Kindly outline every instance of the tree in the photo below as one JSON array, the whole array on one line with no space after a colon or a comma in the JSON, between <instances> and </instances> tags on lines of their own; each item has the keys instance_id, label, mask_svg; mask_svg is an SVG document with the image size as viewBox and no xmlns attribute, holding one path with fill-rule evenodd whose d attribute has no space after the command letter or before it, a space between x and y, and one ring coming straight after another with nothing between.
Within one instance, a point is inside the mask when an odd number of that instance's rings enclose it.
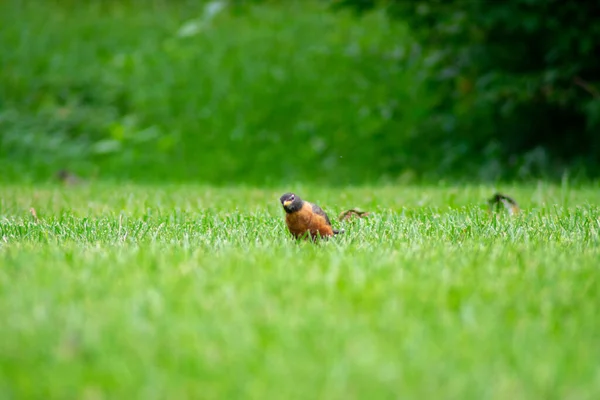
<instances>
[{"instance_id":1,"label":"tree","mask_svg":"<svg viewBox=\"0 0 600 400\"><path fill-rule=\"evenodd\" d=\"M422 132L439 140L449 148L463 149L463 156L455 157L455 162L466 163L471 160L480 165L494 162L501 167L491 174L507 177L515 173L523 175L538 172L561 172L567 167L583 167L591 175L597 175L600 156L600 50L600 1L528 0L483 1L439 0L407 1L344 0L336 2L337 7L350 7L361 13L377 6L385 6L392 16L407 21L420 45L424 46L429 62L428 84L440 94L440 100L433 111L430 125L422 128Z\"/></svg>"}]
</instances>

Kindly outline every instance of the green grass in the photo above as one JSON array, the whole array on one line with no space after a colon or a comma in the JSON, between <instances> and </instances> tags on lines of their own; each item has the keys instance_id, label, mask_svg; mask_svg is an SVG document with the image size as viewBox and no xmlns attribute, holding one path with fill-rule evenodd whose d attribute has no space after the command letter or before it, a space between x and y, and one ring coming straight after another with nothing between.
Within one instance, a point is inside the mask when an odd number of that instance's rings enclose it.
<instances>
[{"instance_id":1,"label":"green grass","mask_svg":"<svg viewBox=\"0 0 600 400\"><path fill-rule=\"evenodd\" d=\"M600 213L598 188L573 188L543 185L506 188L525 208L521 217L489 216L483 206L493 187L359 187L333 190L310 186L295 188L296 192L321 205L333 218L344 209L357 206L374 212L370 218L342 224L347 233L322 244L296 243L288 237L277 196L289 189L215 188L207 186L142 186L101 183L77 188L8 186L0 189L0 398L162 399L167 398L315 398L594 399L600 396L599 245ZM32 206L37 212L38 222L28 212Z\"/></svg>"}]
</instances>

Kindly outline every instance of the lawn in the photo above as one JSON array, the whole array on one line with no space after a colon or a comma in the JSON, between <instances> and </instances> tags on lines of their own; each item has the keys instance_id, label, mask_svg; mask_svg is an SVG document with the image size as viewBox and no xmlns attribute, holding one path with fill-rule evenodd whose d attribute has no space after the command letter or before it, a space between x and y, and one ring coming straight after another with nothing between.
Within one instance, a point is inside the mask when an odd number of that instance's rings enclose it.
<instances>
[{"instance_id":1,"label":"lawn","mask_svg":"<svg viewBox=\"0 0 600 400\"><path fill-rule=\"evenodd\" d=\"M500 399L600 399L600 297L598 272L600 217L600 193L595 186L575 188L542 184L502 187L522 204L521 216L487 215L484 202L496 190L490 186L438 187L399 186L328 188L307 185L293 188L298 194L321 205L346 233L322 244L296 243L288 237L278 196L291 188L268 189L182 185L143 186L100 183L71 188L48 185L34 187L13 185L0 188L0 398L5 399L182 399L186 398L325 399L405 398ZM373 211L369 218L341 223L334 217L351 206ZM37 220L29 213L35 207Z\"/></svg>"}]
</instances>

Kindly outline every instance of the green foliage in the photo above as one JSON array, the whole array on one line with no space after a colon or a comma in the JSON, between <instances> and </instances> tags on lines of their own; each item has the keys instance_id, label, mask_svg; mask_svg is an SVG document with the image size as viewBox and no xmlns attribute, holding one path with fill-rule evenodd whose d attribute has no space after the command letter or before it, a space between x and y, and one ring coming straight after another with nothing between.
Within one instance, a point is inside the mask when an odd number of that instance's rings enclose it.
<instances>
[{"instance_id":1,"label":"green foliage","mask_svg":"<svg viewBox=\"0 0 600 400\"><path fill-rule=\"evenodd\" d=\"M320 245L292 242L286 232L278 196L284 191L171 185L159 187L102 184L72 188L7 186L0 188L0 319L3 323L0 344L0 398L204 398L302 399L388 398L525 399L556 398L594 399L599 397L600 329L597 316L600 305L599 245L600 195L596 189L548 186L504 188L520 202L525 212L520 218L488 217L483 207L494 188L472 186L452 188L405 187L399 196L396 186L338 190L308 185L298 192L321 205L332 216L352 206L374 211L370 218L342 224L347 233ZM27 211L30 207L37 209L37 223Z\"/></svg>"},{"instance_id":2,"label":"green foliage","mask_svg":"<svg viewBox=\"0 0 600 400\"><path fill-rule=\"evenodd\" d=\"M333 14L325 2L297 1L91 1L83 3L70 0L27 2L13 0L0 3L0 100L0 180L47 179L57 169L68 168L84 174L119 179L265 183L302 181L335 184L438 178L492 179L561 176L566 169L572 174L596 176L600 147L597 134L600 118L598 43L599 22L593 18L597 2L574 3L545 0L516 0L504 2L420 2L355 0L331 2L346 9ZM390 20L377 4L398 18ZM349 4L361 13L348 12Z\"/></svg>"},{"instance_id":3,"label":"green foliage","mask_svg":"<svg viewBox=\"0 0 600 400\"><path fill-rule=\"evenodd\" d=\"M53 169L69 168L82 173L107 177L152 180L190 180L216 183L241 182L325 181L330 183L359 182L384 176L394 178L404 171L408 160L418 157L414 149L405 145L418 121L424 119L433 100L419 85L418 66L400 62L411 58L401 41L408 36L404 25L392 23L380 12L359 19L349 14L333 15L324 6L307 2L227 7L221 2L153 2L147 7L137 2L87 2L71 7L68 2L20 3L13 1L1 5L0 60L0 93L4 102L0 111L0 167L5 179L27 176L33 179L46 179Z\"/></svg>"},{"instance_id":4,"label":"green foliage","mask_svg":"<svg viewBox=\"0 0 600 400\"><path fill-rule=\"evenodd\" d=\"M600 14L600 1L574 2L547 0L473 1L406 1L344 0L336 3L340 7L349 6L362 13L378 5L385 5L391 14L408 23L425 49L428 61L428 79L434 89L443 96L429 125L422 127L429 137L435 137L456 156L456 163L463 163L474 157L477 163L488 161L491 175L515 172L522 175L561 171L566 167L585 167L589 173L597 175L600 156L600 69L600 21L596 16Z\"/></svg>"}]
</instances>

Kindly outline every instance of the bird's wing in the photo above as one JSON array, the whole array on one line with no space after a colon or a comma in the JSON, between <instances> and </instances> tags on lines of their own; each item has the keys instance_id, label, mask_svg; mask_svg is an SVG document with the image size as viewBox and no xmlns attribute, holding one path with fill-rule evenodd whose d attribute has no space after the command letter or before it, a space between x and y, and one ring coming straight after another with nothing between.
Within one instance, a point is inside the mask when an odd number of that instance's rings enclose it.
<instances>
[{"instance_id":1,"label":"bird's wing","mask_svg":"<svg viewBox=\"0 0 600 400\"><path fill-rule=\"evenodd\" d=\"M331 223L327 215L318 205L314 204L312 204L312 209L313 213L317 214L323 217L328 225L331 226Z\"/></svg>"}]
</instances>

